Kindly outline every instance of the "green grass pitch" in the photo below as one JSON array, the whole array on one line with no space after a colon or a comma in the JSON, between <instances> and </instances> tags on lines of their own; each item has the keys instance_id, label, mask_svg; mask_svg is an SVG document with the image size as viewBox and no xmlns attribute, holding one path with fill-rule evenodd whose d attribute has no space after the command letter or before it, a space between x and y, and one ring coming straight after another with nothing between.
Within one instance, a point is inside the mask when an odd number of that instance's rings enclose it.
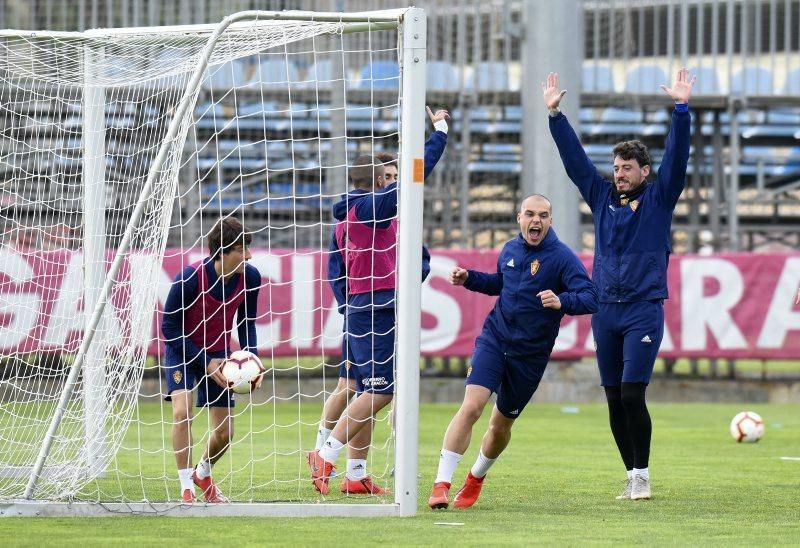
<instances>
[{"instance_id":1,"label":"green grass pitch","mask_svg":"<svg viewBox=\"0 0 800 548\"><path fill-rule=\"evenodd\" d=\"M457 406L438 404L421 406L419 512L413 518L325 519L224 518L192 519L153 517L0 519L0 536L5 546L79 543L83 546L133 545L146 546L177 542L186 545L386 545L619 545L800 545L800 461L780 460L782 456L800 457L800 406L756 404L651 404L654 432L651 465L653 500L639 502L614 500L622 488L624 475L607 424L605 407L601 404L579 405L579 413L561 413L561 405L531 404L517 423L509 448L488 475L480 501L468 511L430 511L425 504L435 474L442 434ZM768 431L758 444L736 444L728 434L728 422L735 413L746 408L761 413ZM488 408L474 432L472 445L456 473L454 492L474 459L488 416ZM312 497L310 481L290 487L302 497ZM297 406L280 407L278 417L288 417L297 413ZM155 419L158 407L145 405L142 414ZM294 463L287 477L305 473ZM318 413L319 407L309 406L308 413ZM250 427L239 423L241 433ZM336 478L331 485L338 490Z\"/></svg>"}]
</instances>

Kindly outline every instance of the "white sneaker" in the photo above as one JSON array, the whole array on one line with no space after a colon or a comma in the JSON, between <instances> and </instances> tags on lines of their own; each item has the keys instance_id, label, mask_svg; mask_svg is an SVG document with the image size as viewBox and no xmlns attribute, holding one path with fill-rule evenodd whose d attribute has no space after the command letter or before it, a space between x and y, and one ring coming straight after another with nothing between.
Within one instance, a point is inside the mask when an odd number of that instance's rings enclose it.
<instances>
[{"instance_id":1,"label":"white sneaker","mask_svg":"<svg viewBox=\"0 0 800 548\"><path fill-rule=\"evenodd\" d=\"M637 474L635 474L633 478L632 487L630 497L633 500L645 500L651 498L651 491L649 479Z\"/></svg>"},{"instance_id":2,"label":"white sneaker","mask_svg":"<svg viewBox=\"0 0 800 548\"><path fill-rule=\"evenodd\" d=\"M633 482L633 477L627 479L625 487L623 491L620 495L616 497L616 500L630 499L632 490Z\"/></svg>"}]
</instances>

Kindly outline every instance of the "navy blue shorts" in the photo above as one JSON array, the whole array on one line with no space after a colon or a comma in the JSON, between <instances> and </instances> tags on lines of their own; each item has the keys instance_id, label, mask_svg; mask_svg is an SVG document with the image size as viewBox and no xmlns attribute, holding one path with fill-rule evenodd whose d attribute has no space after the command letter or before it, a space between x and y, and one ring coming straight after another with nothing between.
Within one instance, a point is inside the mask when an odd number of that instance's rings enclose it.
<instances>
[{"instance_id":1,"label":"navy blue shorts","mask_svg":"<svg viewBox=\"0 0 800 548\"><path fill-rule=\"evenodd\" d=\"M600 303L598 312L592 316L592 327L602 386L617 387L623 382L630 383L649 383L664 331L664 312L662 299L627 303Z\"/></svg>"},{"instance_id":2,"label":"navy blue shorts","mask_svg":"<svg viewBox=\"0 0 800 548\"><path fill-rule=\"evenodd\" d=\"M354 360L351 348L349 343L347 330L345 329L343 334L342 343L341 359L339 369L339 378L356 378L357 373L356 369L350 367Z\"/></svg>"},{"instance_id":3,"label":"navy blue shorts","mask_svg":"<svg viewBox=\"0 0 800 548\"><path fill-rule=\"evenodd\" d=\"M395 390L394 383L395 316L395 309L380 309L371 313L363 312L349 314L347 324L349 333L346 339L349 343L349 350L351 362L350 371L356 370L356 391L386 394L393 394Z\"/></svg>"},{"instance_id":4,"label":"navy blue shorts","mask_svg":"<svg viewBox=\"0 0 800 548\"><path fill-rule=\"evenodd\" d=\"M547 360L507 356L496 342L482 335L477 340L470 367L465 384L482 386L497 394L496 407L506 418L516 419L528 403L538 387L547 365Z\"/></svg>"},{"instance_id":5,"label":"navy blue shorts","mask_svg":"<svg viewBox=\"0 0 800 548\"><path fill-rule=\"evenodd\" d=\"M182 356L168 346L166 350L164 369L167 387L167 395L164 400L171 401L171 393L177 390L191 390L197 385L196 407L231 407L235 405L233 392L221 387L212 379L206 376L205 365L199 358L187 364ZM227 355L226 351L206 352L208 358L225 358Z\"/></svg>"}]
</instances>

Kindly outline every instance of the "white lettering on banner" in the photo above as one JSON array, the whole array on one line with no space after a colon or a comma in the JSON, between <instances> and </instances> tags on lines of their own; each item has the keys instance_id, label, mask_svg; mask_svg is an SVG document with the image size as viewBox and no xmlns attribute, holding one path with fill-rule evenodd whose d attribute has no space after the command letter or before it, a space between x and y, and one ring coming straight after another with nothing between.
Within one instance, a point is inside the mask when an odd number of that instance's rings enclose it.
<instances>
[{"instance_id":1,"label":"white lettering on banner","mask_svg":"<svg viewBox=\"0 0 800 548\"><path fill-rule=\"evenodd\" d=\"M82 331L84 327L84 313L77 308L83 297L83 258L82 253L71 253L65 267L65 271L60 288L56 294L56 301L46 321L43 343L47 345L64 346L70 331ZM104 320L109 316L105 315Z\"/></svg>"},{"instance_id":2,"label":"white lettering on banner","mask_svg":"<svg viewBox=\"0 0 800 548\"><path fill-rule=\"evenodd\" d=\"M433 316L436 320L435 326L429 329L422 328L420 338L421 352L433 352L447 348L455 341L462 327L462 315L460 306L457 300L444 292L435 290L430 284L430 280L434 277L447 279L449 273L456 264L455 260L442 256L433 256L431 260L431 271L427 280L422 286L421 301L422 311Z\"/></svg>"},{"instance_id":3,"label":"white lettering on banner","mask_svg":"<svg viewBox=\"0 0 800 548\"><path fill-rule=\"evenodd\" d=\"M747 347L747 342L729 312L743 297L743 280L740 272L734 264L724 259L712 258L683 258L681 262L681 288L682 350L703 350L708 348L706 327L714 336L720 349L738 349ZM704 296L703 287L705 278L715 278L719 284L719 291L713 296Z\"/></svg>"},{"instance_id":4,"label":"white lettering on banner","mask_svg":"<svg viewBox=\"0 0 800 548\"><path fill-rule=\"evenodd\" d=\"M316 289L319 282L314 279L314 257L306 255L294 255L291 261L292 268L291 275L292 282L291 287L292 302L291 309L291 339L293 348L311 348L314 342L315 321L314 323Z\"/></svg>"},{"instance_id":5,"label":"white lettering on banner","mask_svg":"<svg viewBox=\"0 0 800 548\"><path fill-rule=\"evenodd\" d=\"M758 338L757 346L763 348L782 348L787 332L793 330L800 330L800 313L792 310L797 288L800 283L800 257L791 257L786 260L777 285L773 293L772 300L767 313L763 327Z\"/></svg>"},{"instance_id":6,"label":"white lettering on banner","mask_svg":"<svg viewBox=\"0 0 800 548\"><path fill-rule=\"evenodd\" d=\"M164 303L171 284L171 280L161 267L158 255L150 253L132 253L128 258L130 268L131 302L129 307L131 311L144 310L156 310L158 301ZM131 344L135 348L146 347L151 336L158 336L158 328L152 333L154 315L133 313L131 318L130 337Z\"/></svg>"},{"instance_id":7,"label":"white lettering on banner","mask_svg":"<svg viewBox=\"0 0 800 548\"><path fill-rule=\"evenodd\" d=\"M664 328L662 341L658 351L674 351L674 345L673 340L671 336L665 314Z\"/></svg>"},{"instance_id":8,"label":"white lettering on banner","mask_svg":"<svg viewBox=\"0 0 800 548\"><path fill-rule=\"evenodd\" d=\"M323 310L325 317L322 336L319 343L320 350L330 350L330 353L337 354L341 347L342 337L342 332L344 325L344 316L338 312L338 304L334 296L329 307Z\"/></svg>"},{"instance_id":9,"label":"white lettering on banner","mask_svg":"<svg viewBox=\"0 0 800 548\"><path fill-rule=\"evenodd\" d=\"M260 292L270 292L272 288L268 285L267 280L271 280L277 282L281 282L282 278L281 271L281 258L276 256L265 253L254 254L249 263L259 270L262 277L262 285ZM256 334L259 348L265 349L277 346L280 342L281 320L279 318L267 323L256 323ZM259 317L262 317L270 312L267 310L259 310ZM238 342L238 329L233 329L233 336Z\"/></svg>"},{"instance_id":10,"label":"white lettering on banner","mask_svg":"<svg viewBox=\"0 0 800 548\"><path fill-rule=\"evenodd\" d=\"M2 294L0 301L0 315L6 316L5 321L0 322L0 348L5 351L14 349L24 341L35 327L40 310L41 300L39 295L34 292L26 293L15 293L9 292ZM33 278L33 271L23 256L5 251L0 251L0 272L9 276L14 283L22 284Z\"/></svg>"},{"instance_id":11,"label":"white lettering on banner","mask_svg":"<svg viewBox=\"0 0 800 548\"><path fill-rule=\"evenodd\" d=\"M566 351L572 349L577 344L578 324L576 320L573 319L566 324L561 326L553 348L553 352Z\"/></svg>"}]
</instances>

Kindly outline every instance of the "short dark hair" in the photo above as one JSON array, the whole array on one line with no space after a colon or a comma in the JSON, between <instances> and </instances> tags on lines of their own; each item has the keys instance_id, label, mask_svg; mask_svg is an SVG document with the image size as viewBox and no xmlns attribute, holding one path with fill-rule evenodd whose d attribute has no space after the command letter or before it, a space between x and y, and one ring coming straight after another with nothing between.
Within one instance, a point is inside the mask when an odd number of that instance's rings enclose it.
<instances>
[{"instance_id":1,"label":"short dark hair","mask_svg":"<svg viewBox=\"0 0 800 548\"><path fill-rule=\"evenodd\" d=\"M398 169L397 155L392 153L386 152L380 152L375 155L375 158L384 166L392 166Z\"/></svg>"},{"instance_id":2,"label":"short dark hair","mask_svg":"<svg viewBox=\"0 0 800 548\"><path fill-rule=\"evenodd\" d=\"M212 259L216 260L220 254L228 253L235 247L239 245L248 246L252 240L252 236L238 219L234 217L226 217L218 221L207 235L207 241L210 254Z\"/></svg>"},{"instance_id":3,"label":"short dark hair","mask_svg":"<svg viewBox=\"0 0 800 548\"><path fill-rule=\"evenodd\" d=\"M535 197L540 198L547 202L550 209L551 214L552 212L552 204L551 200L542 194L536 193L528 195L520 201L520 212L522 208L522 204L527 200Z\"/></svg>"},{"instance_id":4,"label":"short dark hair","mask_svg":"<svg viewBox=\"0 0 800 548\"><path fill-rule=\"evenodd\" d=\"M370 190L374 189L374 184L376 177L384 175L384 168L381 162L375 157L367 155L357 157L351 167L349 175L354 188Z\"/></svg>"},{"instance_id":5,"label":"short dark hair","mask_svg":"<svg viewBox=\"0 0 800 548\"><path fill-rule=\"evenodd\" d=\"M628 141L623 141L615 145L615 146L612 152L614 158L619 157L623 160L629 161L635 159L638 163L640 167L651 165L651 159L647 147L640 140L632 140Z\"/></svg>"}]
</instances>

